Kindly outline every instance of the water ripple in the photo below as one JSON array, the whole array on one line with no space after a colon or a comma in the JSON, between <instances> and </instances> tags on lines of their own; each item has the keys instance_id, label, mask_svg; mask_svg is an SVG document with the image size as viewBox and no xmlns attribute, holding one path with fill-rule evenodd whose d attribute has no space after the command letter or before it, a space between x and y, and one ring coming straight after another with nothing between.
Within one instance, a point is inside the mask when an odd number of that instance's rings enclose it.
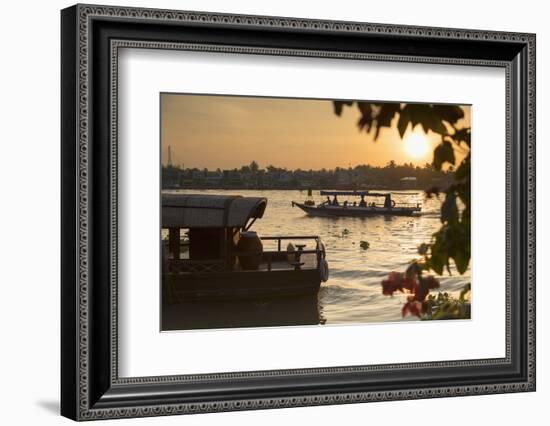
<instances>
[{"instance_id":1,"label":"water ripple","mask_svg":"<svg viewBox=\"0 0 550 426\"><path fill-rule=\"evenodd\" d=\"M417 248L420 243L429 241L431 236L440 226L439 215L440 201L435 198L427 199L421 195L415 196L396 196L399 202L422 203L422 213L417 217L323 218L316 218L305 215L300 209L291 207L291 201L303 201L305 193L300 191L258 190L238 190L239 195L262 196L268 198L268 205L263 218L256 221L253 227L261 236L274 235L320 235L325 245L330 271L330 280L323 284L319 293L319 308L327 324L334 323L396 321L401 320L401 308L406 296L398 295L394 297L383 296L381 292L381 280L391 271L404 271L411 260L418 257ZM455 273L441 279L441 290L457 294L464 285L471 281L469 270L463 277ZM360 246L360 241L368 241L370 245L369 250L363 250ZM212 190L204 192L234 194L235 191Z\"/></svg>"}]
</instances>

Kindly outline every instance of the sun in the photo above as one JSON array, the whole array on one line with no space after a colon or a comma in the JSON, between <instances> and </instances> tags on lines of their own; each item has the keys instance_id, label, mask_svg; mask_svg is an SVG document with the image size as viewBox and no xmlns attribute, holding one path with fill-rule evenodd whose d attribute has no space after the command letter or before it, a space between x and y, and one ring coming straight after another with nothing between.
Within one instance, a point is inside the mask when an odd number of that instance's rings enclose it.
<instances>
[{"instance_id":1,"label":"sun","mask_svg":"<svg viewBox=\"0 0 550 426\"><path fill-rule=\"evenodd\" d=\"M427 154L428 148L428 141L425 134L422 132L415 131L408 133L404 140L404 147L406 152L412 157L417 159L423 157Z\"/></svg>"}]
</instances>

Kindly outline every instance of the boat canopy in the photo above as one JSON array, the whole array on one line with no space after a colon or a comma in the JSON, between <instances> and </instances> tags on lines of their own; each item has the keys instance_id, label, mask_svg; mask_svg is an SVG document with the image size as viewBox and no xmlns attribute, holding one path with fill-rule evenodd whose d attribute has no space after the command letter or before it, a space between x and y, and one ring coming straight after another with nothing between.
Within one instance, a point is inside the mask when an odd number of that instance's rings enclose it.
<instances>
[{"instance_id":1,"label":"boat canopy","mask_svg":"<svg viewBox=\"0 0 550 426\"><path fill-rule=\"evenodd\" d=\"M362 197L366 196L377 197L384 197L390 193L379 193L367 191L322 191L324 190L320 191L320 195L333 196L358 196Z\"/></svg>"},{"instance_id":2,"label":"boat canopy","mask_svg":"<svg viewBox=\"0 0 550 426\"><path fill-rule=\"evenodd\" d=\"M189 194L173 194L163 193L162 198L162 228L244 228L250 219L257 219L263 216L267 203L267 199L262 197L252 197L217 195Z\"/></svg>"},{"instance_id":3,"label":"boat canopy","mask_svg":"<svg viewBox=\"0 0 550 426\"><path fill-rule=\"evenodd\" d=\"M396 192L386 192L386 193L366 191L325 191L321 190L319 195L332 196L357 196L362 197L366 196L375 197L384 197L390 194L399 195L419 195L415 191L414 193Z\"/></svg>"}]
</instances>

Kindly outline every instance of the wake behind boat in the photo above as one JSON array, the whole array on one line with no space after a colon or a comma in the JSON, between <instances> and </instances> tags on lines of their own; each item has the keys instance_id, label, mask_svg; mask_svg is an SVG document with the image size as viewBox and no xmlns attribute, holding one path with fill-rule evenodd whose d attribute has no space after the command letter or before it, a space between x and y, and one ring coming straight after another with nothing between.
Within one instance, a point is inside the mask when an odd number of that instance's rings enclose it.
<instances>
[{"instance_id":1,"label":"wake behind boat","mask_svg":"<svg viewBox=\"0 0 550 426\"><path fill-rule=\"evenodd\" d=\"M321 191L320 195L327 197L327 200L320 204L316 205L311 196L311 189L308 193L308 199L302 203L292 201L292 206L297 206L306 213L311 216L322 217L363 217L379 215L413 216L421 211L420 204L397 203L391 197L391 192L384 193L365 191ZM340 202L337 196L360 197L360 201L348 202L349 201ZM383 204L377 204L376 199L384 198ZM364 198L374 198L375 200L368 203ZM330 197L333 197L331 201Z\"/></svg>"}]
</instances>

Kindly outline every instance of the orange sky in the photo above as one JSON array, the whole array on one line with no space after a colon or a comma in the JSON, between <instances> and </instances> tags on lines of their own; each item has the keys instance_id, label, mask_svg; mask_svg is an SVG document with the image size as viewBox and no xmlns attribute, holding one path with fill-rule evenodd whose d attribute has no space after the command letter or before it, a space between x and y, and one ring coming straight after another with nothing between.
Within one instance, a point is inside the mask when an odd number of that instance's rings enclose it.
<instances>
[{"instance_id":1,"label":"orange sky","mask_svg":"<svg viewBox=\"0 0 550 426\"><path fill-rule=\"evenodd\" d=\"M186 168L231 169L247 165L254 159L263 168L269 165L291 169L316 169L355 166L359 164L382 166L393 160L398 164L411 162L417 166L432 161L433 149L440 141L440 136L432 133L426 134L425 154L411 155L395 127L382 128L378 141L374 142L372 136L358 130L357 121L360 115L356 107L346 107L341 117L334 114L332 101L320 100L174 94L161 94L161 124L162 164L168 164L168 146L171 146L173 165L182 165ZM466 117L464 121L467 126L470 121L470 107L465 106ZM415 132L423 134L418 127Z\"/></svg>"}]
</instances>

